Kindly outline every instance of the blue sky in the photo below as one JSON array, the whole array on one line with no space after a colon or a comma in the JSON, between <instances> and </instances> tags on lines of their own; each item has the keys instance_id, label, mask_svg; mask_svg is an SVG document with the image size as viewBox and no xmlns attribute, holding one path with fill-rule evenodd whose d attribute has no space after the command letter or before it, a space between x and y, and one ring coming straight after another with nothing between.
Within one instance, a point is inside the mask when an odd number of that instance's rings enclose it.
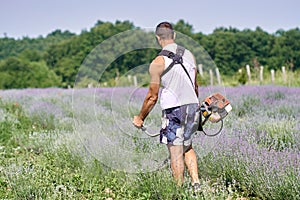
<instances>
[{"instance_id":1,"label":"blue sky","mask_svg":"<svg viewBox=\"0 0 300 200\"><path fill-rule=\"evenodd\" d=\"M4 37L5 32L8 37L22 38L24 36L33 37L44 36L57 29L66 30L79 34L84 29L89 30L98 20L114 22L117 20L128 20L132 22L137 26L143 28L154 28L159 22L167 20L176 23L180 18L193 26L195 32L201 32L208 34L218 27L234 27L242 30L246 28L254 29L258 26L269 33L273 33L280 29L286 30L300 26L300 1L296 0L218 0L160 0L162 1L154 0L140 1L134 0L120 1L114 0L43 0L2 0L0 4L0 37Z\"/></svg>"}]
</instances>

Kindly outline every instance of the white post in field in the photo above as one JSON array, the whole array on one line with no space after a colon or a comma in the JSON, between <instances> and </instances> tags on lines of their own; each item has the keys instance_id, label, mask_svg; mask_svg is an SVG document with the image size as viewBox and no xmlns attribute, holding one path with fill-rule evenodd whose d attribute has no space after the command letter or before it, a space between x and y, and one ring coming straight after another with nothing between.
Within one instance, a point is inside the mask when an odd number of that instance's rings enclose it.
<instances>
[{"instance_id":1,"label":"white post in field","mask_svg":"<svg viewBox=\"0 0 300 200\"><path fill-rule=\"evenodd\" d=\"M137 77L135 76L133 76L134 85L136 88L138 84L137 81Z\"/></svg>"},{"instance_id":2,"label":"white post in field","mask_svg":"<svg viewBox=\"0 0 300 200\"><path fill-rule=\"evenodd\" d=\"M216 73L218 84L219 85L221 85L221 80L220 73L218 68L216 68Z\"/></svg>"},{"instance_id":3,"label":"white post in field","mask_svg":"<svg viewBox=\"0 0 300 200\"><path fill-rule=\"evenodd\" d=\"M275 81L275 70L273 69L271 69L271 81L273 85Z\"/></svg>"},{"instance_id":4,"label":"white post in field","mask_svg":"<svg viewBox=\"0 0 300 200\"><path fill-rule=\"evenodd\" d=\"M282 66L282 74L283 82L286 83L287 79L286 73L285 66Z\"/></svg>"},{"instance_id":5,"label":"white post in field","mask_svg":"<svg viewBox=\"0 0 300 200\"><path fill-rule=\"evenodd\" d=\"M203 65L201 64L198 65L198 70L201 77L203 77Z\"/></svg>"},{"instance_id":6,"label":"white post in field","mask_svg":"<svg viewBox=\"0 0 300 200\"><path fill-rule=\"evenodd\" d=\"M212 69L209 70L210 78L210 85L213 86L213 73Z\"/></svg>"},{"instance_id":7,"label":"white post in field","mask_svg":"<svg viewBox=\"0 0 300 200\"><path fill-rule=\"evenodd\" d=\"M131 77L132 79L131 75L128 75L127 78L128 78L128 82L131 83L132 82Z\"/></svg>"},{"instance_id":8,"label":"white post in field","mask_svg":"<svg viewBox=\"0 0 300 200\"><path fill-rule=\"evenodd\" d=\"M116 73L115 82L117 86L119 81L119 76L120 74L118 68L116 69Z\"/></svg>"},{"instance_id":9,"label":"white post in field","mask_svg":"<svg viewBox=\"0 0 300 200\"><path fill-rule=\"evenodd\" d=\"M264 82L263 81L263 71L264 67L262 66L260 66L260 83Z\"/></svg>"},{"instance_id":10,"label":"white post in field","mask_svg":"<svg viewBox=\"0 0 300 200\"><path fill-rule=\"evenodd\" d=\"M251 81L251 77L250 66L248 65L246 65L246 68L248 79L249 84Z\"/></svg>"}]
</instances>

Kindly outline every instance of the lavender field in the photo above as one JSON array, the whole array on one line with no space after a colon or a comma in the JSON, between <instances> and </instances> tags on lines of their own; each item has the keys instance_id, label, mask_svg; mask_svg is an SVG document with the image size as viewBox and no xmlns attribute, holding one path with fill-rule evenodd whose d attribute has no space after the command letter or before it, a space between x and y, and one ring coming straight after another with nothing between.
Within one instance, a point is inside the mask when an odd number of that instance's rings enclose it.
<instances>
[{"instance_id":1,"label":"lavender field","mask_svg":"<svg viewBox=\"0 0 300 200\"><path fill-rule=\"evenodd\" d=\"M167 163L168 153L166 147L158 143L158 138L151 138L131 125L131 118L139 111L148 88L110 88L64 89L51 88L45 89L3 90L0 93L0 199L7 199L199 199L300 199L300 88L277 86L241 86L220 88L216 87L199 88L200 100L214 92L221 92L231 101L233 110L225 119L223 132L215 137L208 137L199 132L194 139L194 147L198 153L200 178L202 186L202 195L195 196L191 193L188 175L182 188L177 188L172 181L171 173ZM150 131L159 131L160 123L160 108L158 104L145 122Z\"/></svg>"}]
</instances>

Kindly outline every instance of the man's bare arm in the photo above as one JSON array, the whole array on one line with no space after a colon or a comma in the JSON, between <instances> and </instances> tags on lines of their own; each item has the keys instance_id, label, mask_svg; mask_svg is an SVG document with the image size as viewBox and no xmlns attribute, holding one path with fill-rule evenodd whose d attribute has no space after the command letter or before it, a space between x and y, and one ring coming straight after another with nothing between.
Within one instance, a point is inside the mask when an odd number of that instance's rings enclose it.
<instances>
[{"instance_id":1,"label":"man's bare arm","mask_svg":"<svg viewBox=\"0 0 300 200\"><path fill-rule=\"evenodd\" d=\"M155 105L158 99L159 90L160 86L160 77L164 69L164 59L162 56L158 56L150 65L149 69L150 77L150 84L149 89L144 101L140 112L138 116L135 116L133 120L133 124L138 127L141 127L143 124L143 122Z\"/></svg>"}]
</instances>

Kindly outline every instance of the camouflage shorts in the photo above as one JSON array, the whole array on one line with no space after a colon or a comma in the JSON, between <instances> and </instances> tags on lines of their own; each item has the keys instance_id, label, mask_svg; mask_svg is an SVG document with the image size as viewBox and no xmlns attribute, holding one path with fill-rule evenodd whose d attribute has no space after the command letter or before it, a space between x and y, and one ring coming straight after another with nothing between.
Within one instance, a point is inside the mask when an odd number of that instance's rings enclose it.
<instances>
[{"instance_id":1,"label":"camouflage shorts","mask_svg":"<svg viewBox=\"0 0 300 200\"><path fill-rule=\"evenodd\" d=\"M162 111L162 127L160 131L160 142L165 144L180 145L189 146L192 144L192 140L193 134L197 131L199 120L199 112L197 112L199 105L197 104L190 104L168 109Z\"/></svg>"}]
</instances>

